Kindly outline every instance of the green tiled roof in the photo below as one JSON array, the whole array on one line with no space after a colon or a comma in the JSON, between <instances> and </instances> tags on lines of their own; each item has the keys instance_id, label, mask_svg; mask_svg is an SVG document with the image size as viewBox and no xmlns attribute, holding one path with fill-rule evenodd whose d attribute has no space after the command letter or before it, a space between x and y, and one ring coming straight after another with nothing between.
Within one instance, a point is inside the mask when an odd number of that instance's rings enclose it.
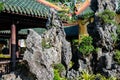
<instances>
[{"instance_id":1,"label":"green tiled roof","mask_svg":"<svg viewBox=\"0 0 120 80\"><path fill-rule=\"evenodd\" d=\"M30 28L33 29L35 31L39 34L41 34L47 30L44 28ZM28 29L22 29L17 33L22 34L28 34Z\"/></svg>"},{"instance_id":2,"label":"green tiled roof","mask_svg":"<svg viewBox=\"0 0 120 80\"><path fill-rule=\"evenodd\" d=\"M64 30L66 34L66 36L78 36L78 32L79 28L78 25L74 25L76 26L69 26L64 28ZM47 30L44 28L30 28L32 29L38 33L39 34L41 34ZM28 30L29 29L21 29L19 32L19 34L27 34Z\"/></svg>"},{"instance_id":3,"label":"green tiled roof","mask_svg":"<svg viewBox=\"0 0 120 80\"><path fill-rule=\"evenodd\" d=\"M45 31L47 30L44 28L30 28L34 30L39 34L41 34ZM28 29L20 29L22 30L18 31L18 35L19 34L27 35L28 33ZM1 31L0 32L2 34L10 34L10 30L3 30Z\"/></svg>"},{"instance_id":4,"label":"green tiled roof","mask_svg":"<svg viewBox=\"0 0 120 80\"><path fill-rule=\"evenodd\" d=\"M66 34L66 36L77 36L78 34L78 28L80 28L76 25L77 26L68 26L67 28L67 25L64 29L64 30ZM47 30L44 28L30 28L34 30L39 34L41 34L45 31ZM20 34L27 35L28 33L28 29L22 29L17 33ZM3 30L1 31L0 32L2 34L10 34L10 30Z\"/></svg>"},{"instance_id":5,"label":"green tiled roof","mask_svg":"<svg viewBox=\"0 0 120 80\"><path fill-rule=\"evenodd\" d=\"M116 10L116 13L120 14L120 0L118 3L118 6Z\"/></svg>"},{"instance_id":6,"label":"green tiled roof","mask_svg":"<svg viewBox=\"0 0 120 80\"><path fill-rule=\"evenodd\" d=\"M23 15L28 15L36 17L44 17L44 18L48 17L49 11L49 7L46 6L42 4L37 2L38 1L32 0L0 0L0 3L3 3L3 9L6 13L7 12Z\"/></svg>"},{"instance_id":7,"label":"green tiled roof","mask_svg":"<svg viewBox=\"0 0 120 80\"><path fill-rule=\"evenodd\" d=\"M24 15L32 16L37 17L42 17L47 18L49 13L50 8L49 7L44 5L40 3L35 0L0 0L0 3L3 3L3 11L10 13ZM94 12L89 6L86 10L81 13L78 17L82 18L86 18L94 15ZM60 18L63 20L65 19ZM64 17L66 17L65 15Z\"/></svg>"},{"instance_id":8,"label":"green tiled roof","mask_svg":"<svg viewBox=\"0 0 120 80\"><path fill-rule=\"evenodd\" d=\"M94 15L94 11L89 7L87 9L82 12L82 13L77 16L79 18L88 18L93 16Z\"/></svg>"}]
</instances>

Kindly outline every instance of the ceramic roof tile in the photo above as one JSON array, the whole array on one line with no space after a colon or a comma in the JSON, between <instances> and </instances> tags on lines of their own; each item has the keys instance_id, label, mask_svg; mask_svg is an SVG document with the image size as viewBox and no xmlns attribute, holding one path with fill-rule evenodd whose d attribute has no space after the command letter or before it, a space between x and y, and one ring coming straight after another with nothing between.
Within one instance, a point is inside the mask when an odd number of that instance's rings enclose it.
<instances>
[{"instance_id":1,"label":"ceramic roof tile","mask_svg":"<svg viewBox=\"0 0 120 80\"><path fill-rule=\"evenodd\" d=\"M79 16L78 14L78 18L88 18L93 16L94 15L94 11L89 7L83 11Z\"/></svg>"},{"instance_id":2,"label":"ceramic roof tile","mask_svg":"<svg viewBox=\"0 0 120 80\"><path fill-rule=\"evenodd\" d=\"M66 26L64 29L64 30L66 34L66 36L78 36L78 27L79 29L78 25L74 25L76 26ZM30 28L34 30L39 34L41 34L47 30L44 28ZM27 34L28 30L29 29L22 29L17 33L27 35L28 33ZM0 34L10 34L10 30L2 30L1 32L0 30Z\"/></svg>"},{"instance_id":3,"label":"ceramic roof tile","mask_svg":"<svg viewBox=\"0 0 120 80\"><path fill-rule=\"evenodd\" d=\"M0 3L3 3L3 10L6 12L15 13L23 15L28 15L38 17L46 17L44 18L48 17L49 11L49 7L46 6L42 4L37 2L34 0L0 0Z\"/></svg>"}]
</instances>

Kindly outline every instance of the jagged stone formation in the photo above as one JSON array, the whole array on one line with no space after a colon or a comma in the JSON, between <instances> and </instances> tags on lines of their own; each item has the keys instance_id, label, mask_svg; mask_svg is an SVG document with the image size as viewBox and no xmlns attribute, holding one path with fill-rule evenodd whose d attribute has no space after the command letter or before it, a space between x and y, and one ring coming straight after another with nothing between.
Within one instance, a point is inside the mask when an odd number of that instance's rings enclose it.
<instances>
[{"instance_id":1,"label":"jagged stone formation","mask_svg":"<svg viewBox=\"0 0 120 80\"><path fill-rule=\"evenodd\" d=\"M7 75L3 75L1 79L2 80L23 80L19 77L15 77L17 76L14 74L9 74Z\"/></svg>"},{"instance_id":2,"label":"jagged stone formation","mask_svg":"<svg viewBox=\"0 0 120 80\"><path fill-rule=\"evenodd\" d=\"M61 22L59 21L55 11L52 8L51 11L47 27L48 29L44 34L40 35L34 31L33 30L29 30L29 36L28 34L26 42L27 44L27 49L24 55L24 60L26 60L27 61L30 68L30 71L35 74L38 80L53 80L54 74L53 68L52 65L54 64L63 63L67 70L68 66L68 65L71 59L72 54L71 53L71 48L70 43L66 41L65 36L64 30L63 30Z\"/></svg>"},{"instance_id":3,"label":"jagged stone formation","mask_svg":"<svg viewBox=\"0 0 120 80\"><path fill-rule=\"evenodd\" d=\"M97 66L95 68L95 72L99 72L105 75L106 76L115 76L120 77L120 70L119 72L120 66L116 64L115 63L113 59L113 55L115 54L114 49L115 48L113 44L114 44L114 40L113 36L116 37L117 37L117 32L116 34L117 26L112 23L103 23L101 19L101 18L98 17L98 15L101 11L102 12L107 9L111 11L115 12L115 11L117 4L117 0L107 0L105 1L101 0L97 0L98 6L98 10L97 8L95 15L96 13L95 18L94 25L92 26L95 26L91 29L93 29L93 34L94 34L96 35L92 35L94 39L94 45L99 48L97 53L96 60L96 65L93 66ZM90 4L93 5L95 4ZM94 1L96 0L92 0ZM113 20L114 22L114 19ZM116 66L118 67L115 67Z\"/></svg>"},{"instance_id":4,"label":"jagged stone formation","mask_svg":"<svg viewBox=\"0 0 120 80\"><path fill-rule=\"evenodd\" d=\"M88 56L84 56L81 54L76 50L73 50L72 52L74 53L71 53L71 49L70 43L66 41L65 37L65 33L63 29L62 24L59 19L57 15L57 12L52 9L50 10L50 14L48 19L47 26L46 26L48 30L41 35L30 29L29 32L29 34L26 41L27 43L27 49L24 55L24 61L25 59L28 63L30 70L35 76L36 79L37 77L37 80L53 80L54 75L54 71L52 65L55 64L61 63L65 66L66 72L65 70L66 73L62 75L72 80L74 80L78 77L81 76L81 71L83 70L87 70L91 73L97 74L98 73L102 73L100 74L107 76L105 77L114 76L120 79L120 65L119 65L115 62L113 58L115 53L115 48L113 44L114 44L114 38L117 37L117 32L116 34L117 26L111 23L107 23L103 22L101 18L97 15L100 15L98 14L105 11L105 9L115 12L115 10L117 6L117 0L92 0L91 5L91 7L94 11L95 13L94 20L95 18L94 22L89 24L88 27L88 31L90 35L93 39L93 44L95 48L97 48L98 49ZM12 75L15 80L27 80L27 78L21 78L21 76L16 77L13 73ZM71 60L71 56L74 64L69 69L69 64ZM6 77L7 76L2 76L6 78L2 80L7 80ZM113 21L115 20L113 19L112 19ZM33 80L35 79L30 79Z\"/></svg>"},{"instance_id":5,"label":"jagged stone formation","mask_svg":"<svg viewBox=\"0 0 120 80\"><path fill-rule=\"evenodd\" d=\"M96 73L94 74L100 73L105 76L109 77L110 76L114 76L118 78L120 78L120 65L116 64L116 62L115 62L113 57L114 57L115 52L114 48L115 48L113 44L114 44L114 38L118 37L117 36L116 29L117 31L117 26L112 23L107 23L103 22L101 18L97 16L99 15L99 13L106 11L104 10L109 10L115 12L115 11L117 4L117 0L92 0L91 5L91 7L94 11L95 13L94 20L95 18L94 22L89 24L88 27L88 31L90 35L91 36L92 36L94 41L93 42L94 47L97 48L98 48L96 52L94 52L88 56L84 57L78 52L74 52L73 55L73 62L75 63L72 68L68 73L68 77L70 77L72 79L78 76L80 76L79 70L80 71L84 70L84 69L89 71L91 73ZM115 21L114 19L111 20Z\"/></svg>"},{"instance_id":6,"label":"jagged stone formation","mask_svg":"<svg viewBox=\"0 0 120 80\"><path fill-rule=\"evenodd\" d=\"M97 0L98 4L98 12L105 11L103 10L108 9L114 11L115 11L117 4L117 0L105 0L107 1L101 0ZM94 1L96 0L92 0Z\"/></svg>"}]
</instances>

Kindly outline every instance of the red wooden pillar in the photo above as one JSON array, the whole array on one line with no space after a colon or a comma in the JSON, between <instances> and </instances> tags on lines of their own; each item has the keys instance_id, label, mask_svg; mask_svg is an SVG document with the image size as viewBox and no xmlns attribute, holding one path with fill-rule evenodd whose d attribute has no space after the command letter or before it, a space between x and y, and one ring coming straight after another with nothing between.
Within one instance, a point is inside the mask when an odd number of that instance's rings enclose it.
<instances>
[{"instance_id":1,"label":"red wooden pillar","mask_svg":"<svg viewBox=\"0 0 120 80\"><path fill-rule=\"evenodd\" d=\"M19 58L19 48L18 39L19 41L18 36L18 31L20 30L16 29L16 58Z\"/></svg>"},{"instance_id":2,"label":"red wooden pillar","mask_svg":"<svg viewBox=\"0 0 120 80\"><path fill-rule=\"evenodd\" d=\"M15 70L16 60L16 28L15 24L12 24L11 27L11 70L14 71Z\"/></svg>"},{"instance_id":3,"label":"red wooden pillar","mask_svg":"<svg viewBox=\"0 0 120 80\"><path fill-rule=\"evenodd\" d=\"M9 43L9 55L11 55L11 38L10 36Z\"/></svg>"}]
</instances>

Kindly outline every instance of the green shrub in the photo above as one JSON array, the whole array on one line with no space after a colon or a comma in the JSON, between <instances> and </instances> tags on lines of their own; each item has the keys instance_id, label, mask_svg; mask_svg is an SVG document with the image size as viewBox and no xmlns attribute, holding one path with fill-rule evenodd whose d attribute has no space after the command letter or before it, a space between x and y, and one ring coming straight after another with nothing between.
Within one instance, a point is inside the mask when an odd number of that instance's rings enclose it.
<instances>
[{"instance_id":1,"label":"green shrub","mask_svg":"<svg viewBox=\"0 0 120 80\"><path fill-rule=\"evenodd\" d=\"M64 68L63 64L59 63L61 64L54 64L54 69L58 70L59 74L60 73L65 70L65 66Z\"/></svg>"},{"instance_id":2,"label":"green shrub","mask_svg":"<svg viewBox=\"0 0 120 80\"><path fill-rule=\"evenodd\" d=\"M54 79L52 80L66 80L66 78L62 78L60 75L62 71L63 72L65 70L65 66L64 68L63 64L59 63L61 64L55 64L53 65L54 69Z\"/></svg>"},{"instance_id":3,"label":"green shrub","mask_svg":"<svg viewBox=\"0 0 120 80\"><path fill-rule=\"evenodd\" d=\"M115 17L115 12L111 11L107 9L105 10L97 15L99 16L97 17L100 17L104 23L108 23L117 24L115 23L117 22L113 21Z\"/></svg>"},{"instance_id":4,"label":"green shrub","mask_svg":"<svg viewBox=\"0 0 120 80\"><path fill-rule=\"evenodd\" d=\"M92 44L92 39L93 41L92 37L88 36L84 36L82 39L78 48L79 52L86 56L88 56L94 49L93 45Z\"/></svg>"},{"instance_id":5,"label":"green shrub","mask_svg":"<svg viewBox=\"0 0 120 80\"><path fill-rule=\"evenodd\" d=\"M53 80L68 80L65 78L61 78L59 74L59 71L55 69L54 70L54 76Z\"/></svg>"},{"instance_id":6,"label":"green shrub","mask_svg":"<svg viewBox=\"0 0 120 80\"><path fill-rule=\"evenodd\" d=\"M114 56L115 62L116 60L119 65L120 63L120 51L118 50L117 49Z\"/></svg>"},{"instance_id":7,"label":"green shrub","mask_svg":"<svg viewBox=\"0 0 120 80\"><path fill-rule=\"evenodd\" d=\"M43 50L45 48L46 49L50 49L48 48L52 47L49 42L49 38L48 40L42 39L42 44L41 42Z\"/></svg>"},{"instance_id":8,"label":"green shrub","mask_svg":"<svg viewBox=\"0 0 120 80\"><path fill-rule=\"evenodd\" d=\"M117 80L117 78L113 77L109 77L107 78L104 76L100 74L97 74L95 79L100 80Z\"/></svg>"},{"instance_id":9,"label":"green shrub","mask_svg":"<svg viewBox=\"0 0 120 80\"><path fill-rule=\"evenodd\" d=\"M0 13L3 9L3 5L5 4L1 3L0 4Z\"/></svg>"},{"instance_id":10,"label":"green shrub","mask_svg":"<svg viewBox=\"0 0 120 80\"><path fill-rule=\"evenodd\" d=\"M82 71L81 76L76 80L117 80L117 78L113 77L109 77L107 78L104 76L100 74L95 74L97 75L93 74L89 74L88 71L84 71L86 70Z\"/></svg>"},{"instance_id":11,"label":"green shrub","mask_svg":"<svg viewBox=\"0 0 120 80\"><path fill-rule=\"evenodd\" d=\"M117 27L117 33L119 37L120 35L120 23Z\"/></svg>"},{"instance_id":12,"label":"green shrub","mask_svg":"<svg viewBox=\"0 0 120 80\"><path fill-rule=\"evenodd\" d=\"M117 36L118 34L117 38L119 39L117 39L119 43L120 39L120 23L117 27Z\"/></svg>"},{"instance_id":13,"label":"green shrub","mask_svg":"<svg viewBox=\"0 0 120 80\"><path fill-rule=\"evenodd\" d=\"M77 47L78 45L78 39L74 39L73 41L72 39L73 45Z\"/></svg>"},{"instance_id":14,"label":"green shrub","mask_svg":"<svg viewBox=\"0 0 120 80\"><path fill-rule=\"evenodd\" d=\"M69 65L70 69L74 64L74 62L72 61L70 61Z\"/></svg>"},{"instance_id":15,"label":"green shrub","mask_svg":"<svg viewBox=\"0 0 120 80\"><path fill-rule=\"evenodd\" d=\"M54 69L54 79L52 80L60 80L60 76L58 70Z\"/></svg>"},{"instance_id":16,"label":"green shrub","mask_svg":"<svg viewBox=\"0 0 120 80\"><path fill-rule=\"evenodd\" d=\"M113 40L113 46L114 44L115 45L118 39L118 37L113 33L111 33L111 36ZM114 47L115 47L116 46L114 46Z\"/></svg>"},{"instance_id":17,"label":"green shrub","mask_svg":"<svg viewBox=\"0 0 120 80\"><path fill-rule=\"evenodd\" d=\"M81 76L77 79L82 80L95 80L95 75L93 74L89 74L88 71L84 71L86 70L82 71L82 72Z\"/></svg>"}]
</instances>

